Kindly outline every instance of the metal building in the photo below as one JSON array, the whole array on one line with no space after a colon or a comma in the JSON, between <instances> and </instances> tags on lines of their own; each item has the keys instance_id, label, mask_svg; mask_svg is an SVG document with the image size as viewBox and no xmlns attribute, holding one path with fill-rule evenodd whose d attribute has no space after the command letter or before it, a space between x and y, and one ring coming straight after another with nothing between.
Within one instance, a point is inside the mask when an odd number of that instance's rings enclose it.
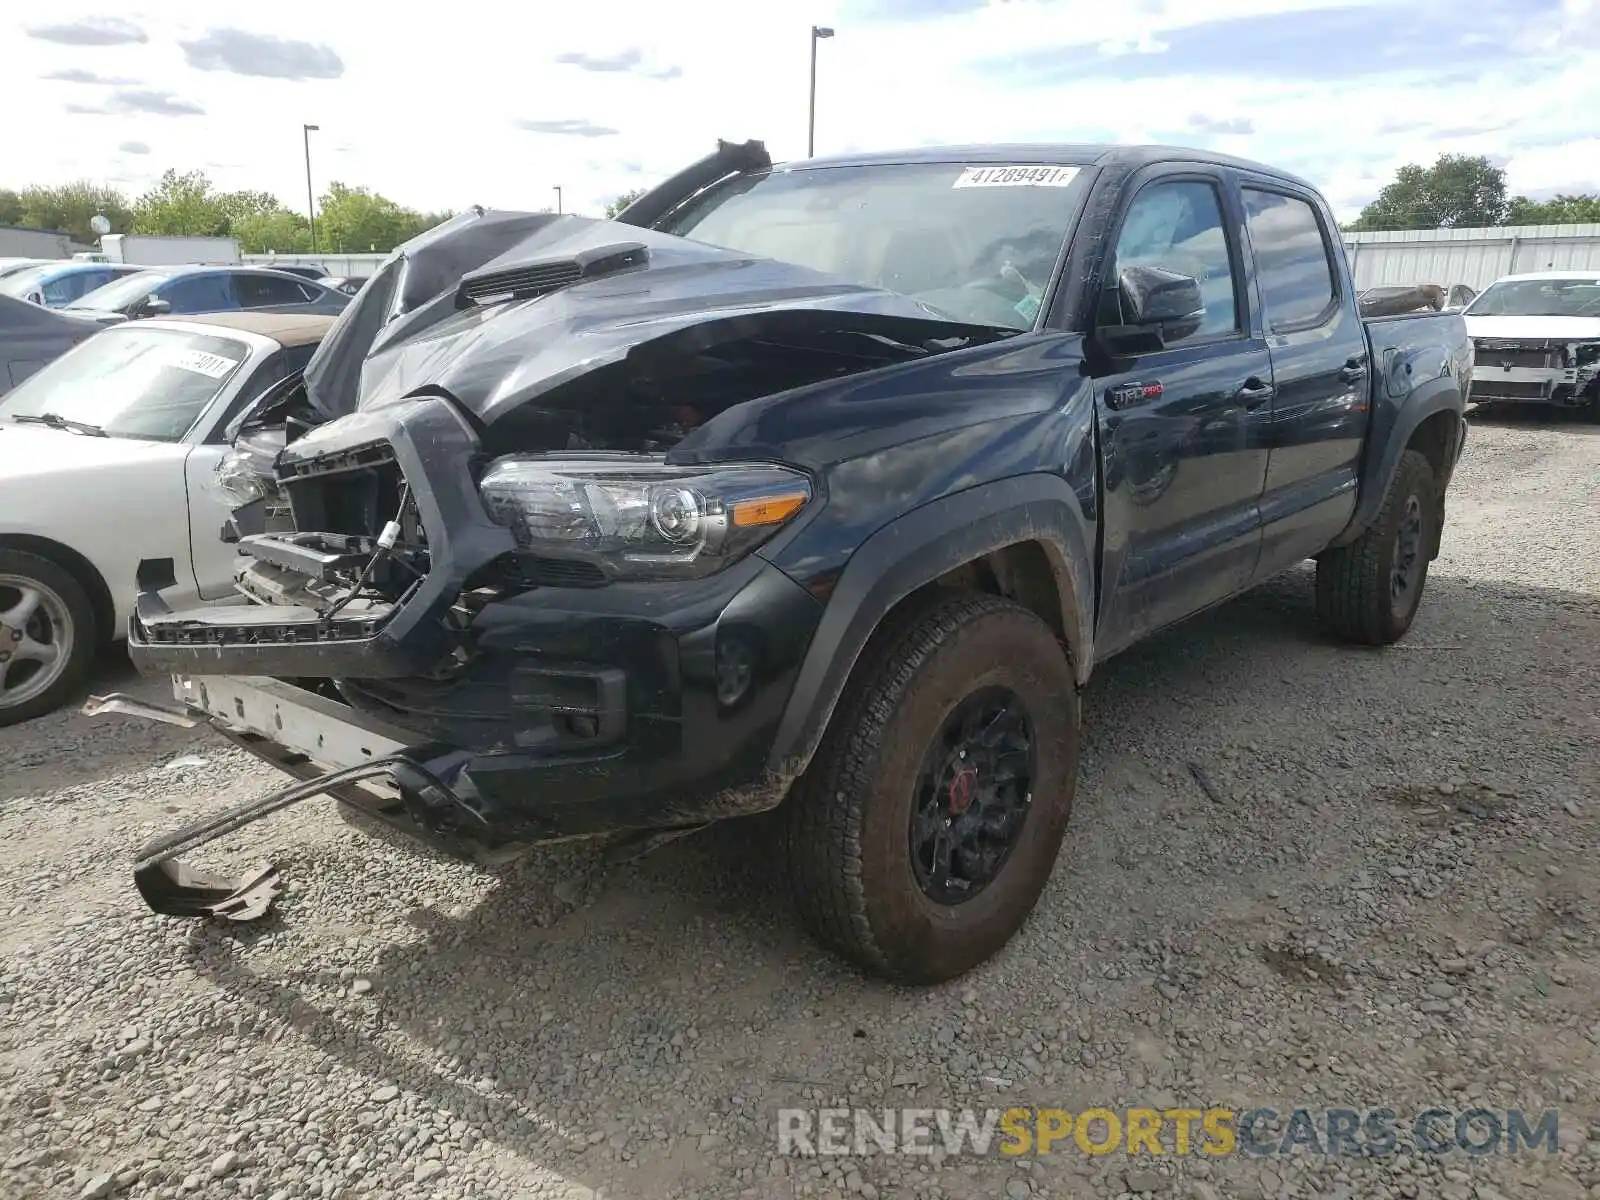
<instances>
[{"instance_id":1,"label":"metal building","mask_svg":"<svg viewBox=\"0 0 1600 1200\"><path fill-rule=\"evenodd\" d=\"M1594 270L1600 277L1600 223L1344 233L1344 239L1358 289L1391 284L1435 283L1447 287L1464 283L1478 292L1503 275L1546 270Z\"/></svg>"}]
</instances>

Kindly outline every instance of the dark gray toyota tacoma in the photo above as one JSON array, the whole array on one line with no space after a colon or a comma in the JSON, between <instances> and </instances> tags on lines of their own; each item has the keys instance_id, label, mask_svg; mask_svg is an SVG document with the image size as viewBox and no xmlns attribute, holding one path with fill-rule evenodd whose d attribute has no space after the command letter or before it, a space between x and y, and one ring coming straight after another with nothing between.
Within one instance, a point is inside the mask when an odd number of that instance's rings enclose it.
<instances>
[{"instance_id":1,"label":"dark gray toyota tacoma","mask_svg":"<svg viewBox=\"0 0 1600 1200\"><path fill-rule=\"evenodd\" d=\"M242 918L260 913L281 885L275 872L227 882L190 873L175 856L304 797L330 793L437 847L492 864L548 840L601 836L638 848L718 819L780 807L784 857L803 919L822 942L883 977L924 983L956 976L999 950L1024 921L1050 877L1071 809L1079 757L1079 695L1096 664L1154 632L1314 557L1319 615L1344 640L1385 645L1403 636L1417 614L1462 442L1471 345L1455 313L1362 321L1333 215L1306 182L1250 162L1168 147L1010 146L924 150L773 166L759 143L725 144L612 219L472 211L399 249L341 316L308 368L246 417L219 482L235 494L241 605L173 612L160 597L172 564L144 562L130 646L142 669L172 673L187 719L210 718L222 733L303 781L264 801L211 818L141 850L135 880L157 911Z\"/></svg>"}]
</instances>

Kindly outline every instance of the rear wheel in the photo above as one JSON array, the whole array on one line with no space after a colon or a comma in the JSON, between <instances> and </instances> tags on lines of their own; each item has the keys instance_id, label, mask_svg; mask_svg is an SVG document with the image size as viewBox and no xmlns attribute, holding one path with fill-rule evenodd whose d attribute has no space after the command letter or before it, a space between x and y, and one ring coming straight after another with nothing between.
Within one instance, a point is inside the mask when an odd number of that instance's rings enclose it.
<instances>
[{"instance_id":1,"label":"rear wheel","mask_svg":"<svg viewBox=\"0 0 1600 1200\"><path fill-rule=\"evenodd\" d=\"M1431 464L1419 451L1405 450L1377 518L1356 543L1324 552L1317 560L1316 595L1318 613L1344 640L1373 645L1387 645L1399 640L1411 627L1423 594L1440 511Z\"/></svg>"},{"instance_id":2,"label":"rear wheel","mask_svg":"<svg viewBox=\"0 0 1600 1200\"><path fill-rule=\"evenodd\" d=\"M1052 632L1033 612L998 596L963 595L935 601L868 647L812 764L785 806L786 857L797 906L805 925L821 943L874 974L902 983L933 983L954 978L993 955L1009 941L1034 907L1050 876L1071 810L1078 760L1079 706L1070 661Z\"/></svg>"},{"instance_id":3,"label":"rear wheel","mask_svg":"<svg viewBox=\"0 0 1600 1200\"><path fill-rule=\"evenodd\" d=\"M72 574L49 559L21 551L0 549L0 727L16 724L59 708L83 682L92 664L97 640L93 607L85 590Z\"/></svg>"}]
</instances>

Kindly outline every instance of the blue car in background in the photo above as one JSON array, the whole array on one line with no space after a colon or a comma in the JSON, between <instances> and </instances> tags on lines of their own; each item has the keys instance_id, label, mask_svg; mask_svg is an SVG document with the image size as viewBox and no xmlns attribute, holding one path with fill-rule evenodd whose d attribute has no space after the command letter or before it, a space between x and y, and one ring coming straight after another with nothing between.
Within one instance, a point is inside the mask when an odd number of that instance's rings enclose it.
<instances>
[{"instance_id":1,"label":"blue car in background","mask_svg":"<svg viewBox=\"0 0 1600 1200\"><path fill-rule=\"evenodd\" d=\"M349 296L307 279L271 269L231 266L189 266L142 269L93 291L62 311L108 324L154 316L212 313L243 310L336 315L351 301Z\"/></svg>"},{"instance_id":2,"label":"blue car in background","mask_svg":"<svg viewBox=\"0 0 1600 1200\"><path fill-rule=\"evenodd\" d=\"M141 271L139 266L116 263L55 261L34 264L0 277L0 294L51 308L63 308L73 304L88 294L120 278Z\"/></svg>"}]
</instances>

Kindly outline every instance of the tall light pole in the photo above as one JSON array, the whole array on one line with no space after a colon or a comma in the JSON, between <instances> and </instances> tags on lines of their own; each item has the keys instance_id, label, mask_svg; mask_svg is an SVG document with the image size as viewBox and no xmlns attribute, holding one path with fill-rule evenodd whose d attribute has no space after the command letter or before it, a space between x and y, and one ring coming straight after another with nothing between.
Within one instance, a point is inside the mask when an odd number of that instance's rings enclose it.
<instances>
[{"instance_id":1,"label":"tall light pole","mask_svg":"<svg viewBox=\"0 0 1600 1200\"><path fill-rule=\"evenodd\" d=\"M556 195L557 203L557 211L558 215L562 214L562 189L561 185L555 185L553 189Z\"/></svg>"},{"instance_id":2,"label":"tall light pole","mask_svg":"<svg viewBox=\"0 0 1600 1200\"><path fill-rule=\"evenodd\" d=\"M833 28L812 25L811 29L810 48L810 94L808 118L808 157L814 156L814 140L816 91L817 44L819 40L833 37L835 33Z\"/></svg>"},{"instance_id":3,"label":"tall light pole","mask_svg":"<svg viewBox=\"0 0 1600 1200\"><path fill-rule=\"evenodd\" d=\"M310 229L311 249L312 253L316 253L317 247L314 204L309 147L309 132L320 130L318 125L311 124L303 124L303 133L308 204L308 220Z\"/></svg>"}]
</instances>

